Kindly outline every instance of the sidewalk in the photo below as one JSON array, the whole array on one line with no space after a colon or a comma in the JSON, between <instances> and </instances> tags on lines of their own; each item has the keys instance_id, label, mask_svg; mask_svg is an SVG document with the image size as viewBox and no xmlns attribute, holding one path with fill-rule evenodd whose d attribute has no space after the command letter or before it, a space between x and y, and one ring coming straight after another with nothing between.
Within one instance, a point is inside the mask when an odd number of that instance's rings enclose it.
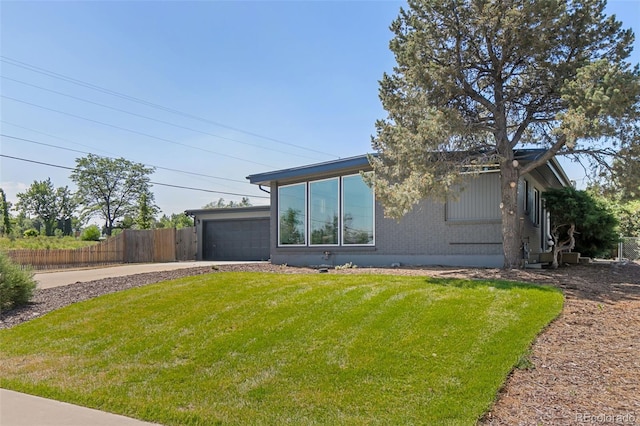
<instances>
[{"instance_id":1,"label":"sidewalk","mask_svg":"<svg viewBox=\"0 0 640 426\"><path fill-rule=\"evenodd\" d=\"M35 274L34 278L38 283L37 287L42 289L67 285L79 282L84 282L112 277L117 277L150 272L168 271L178 269L216 265L248 263L257 263L255 262L206 261L189 261L185 262L154 263L150 264L131 264L85 269L57 271L51 272L42 271Z\"/></svg>"},{"instance_id":2,"label":"sidewalk","mask_svg":"<svg viewBox=\"0 0 640 426\"><path fill-rule=\"evenodd\" d=\"M5 426L124 426L151 426L156 424L145 422L119 415L104 412L79 406L20 393L3 389L0 389L0 425Z\"/></svg>"}]
</instances>

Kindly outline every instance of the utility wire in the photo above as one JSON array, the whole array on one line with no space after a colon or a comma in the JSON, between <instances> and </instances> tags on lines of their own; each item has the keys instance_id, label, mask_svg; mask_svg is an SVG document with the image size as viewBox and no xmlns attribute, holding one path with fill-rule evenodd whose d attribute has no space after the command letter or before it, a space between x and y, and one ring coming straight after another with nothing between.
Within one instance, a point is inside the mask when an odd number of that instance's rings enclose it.
<instances>
[{"instance_id":1,"label":"utility wire","mask_svg":"<svg viewBox=\"0 0 640 426\"><path fill-rule=\"evenodd\" d=\"M223 180L232 182L236 182L245 184L249 184L248 182L241 180L221 177L192 172L148 164L140 163L148 167L152 167L157 169L181 173L191 175L210 178ZM12 139L54 148L83 154L93 154L93 153L60 146L18 137L2 134L0 136ZM100 157L112 159L116 159L116 157L97 155Z\"/></svg>"},{"instance_id":2,"label":"utility wire","mask_svg":"<svg viewBox=\"0 0 640 426\"><path fill-rule=\"evenodd\" d=\"M218 135L204 131L181 125L129 111L86 99L36 85L19 80L4 76L1 76L1 78L34 88L77 100L104 108L160 123L206 135L221 139L227 140L254 147L293 156L316 160L317 158L304 155L296 154L286 151L274 149L271 147L266 147L262 145L245 142L240 140Z\"/></svg>"},{"instance_id":3,"label":"utility wire","mask_svg":"<svg viewBox=\"0 0 640 426\"><path fill-rule=\"evenodd\" d=\"M266 196L259 196L255 195L211 190L200 188L188 187L151 181L148 183L155 185L175 188L191 190L212 193L227 195L241 196L255 198L260 198L267 199L271 197ZM22 161L37 164L68 170L74 170L76 169L67 166L63 166L34 160L11 156L3 154L0 154L0 157L2 157Z\"/></svg>"},{"instance_id":4,"label":"utility wire","mask_svg":"<svg viewBox=\"0 0 640 426\"><path fill-rule=\"evenodd\" d=\"M68 142L74 145L80 146L94 150L99 151L115 156L118 156L115 153L107 151L88 145L79 143L66 138L61 137L44 132L36 130L35 129L23 126L4 120L0 119L0 122L5 124L26 130L56 139Z\"/></svg>"},{"instance_id":5,"label":"utility wire","mask_svg":"<svg viewBox=\"0 0 640 426\"><path fill-rule=\"evenodd\" d=\"M237 160L259 165L269 167L276 167L274 166L226 154L191 145L156 136L130 129L99 121L51 108L29 102L8 96L4 95L0 95L0 97L28 105L45 110L76 118L95 123L136 134L173 144L190 148L225 157L231 158Z\"/></svg>"},{"instance_id":6,"label":"utility wire","mask_svg":"<svg viewBox=\"0 0 640 426\"><path fill-rule=\"evenodd\" d=\"M283 141L256 133L248 131L204 118L199 116L174 109L119 92L61 74L1 55L0 56L0 61L4 62L10 65L45 75L110 95L165 111L178 115L218 126L273 142L321 154L335 158L341 158L334 154L321 151L288 142Z\"/></svg>"}]
</instances>

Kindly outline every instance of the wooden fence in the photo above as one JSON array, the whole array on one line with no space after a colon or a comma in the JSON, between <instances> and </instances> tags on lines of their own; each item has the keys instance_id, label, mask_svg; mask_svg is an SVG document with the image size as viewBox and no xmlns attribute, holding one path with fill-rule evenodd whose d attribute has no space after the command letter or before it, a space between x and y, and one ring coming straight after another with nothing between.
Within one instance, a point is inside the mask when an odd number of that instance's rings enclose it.
<instances>
[{"instance_id":1,"label":"wooden fence","mask_svg":"<svg viewBox=\"0 0 640 426\"><path fill-rule=\"evenodd\" d=\"M178 260L196 260L196 238L195 227L179 229L125 230L120 234L95 245L76 249L54 250L15 250L7 251L7 255L15 262L22 265L27 265L37 270L48 269L56 269L86 266L93 266L124 263L170 262Z\"/></svg>"},{"instance_id":2,"label":"wooden fence","mask_svg":"<svg viewBox=\"0 0 640 426\"><path fill-rule=\"evenodd\" d=\"M195 260L197 251L197 236L195 227L186 227L188 228L176 229L176 261L182 261Z\"/></svg>"}]
</instances>

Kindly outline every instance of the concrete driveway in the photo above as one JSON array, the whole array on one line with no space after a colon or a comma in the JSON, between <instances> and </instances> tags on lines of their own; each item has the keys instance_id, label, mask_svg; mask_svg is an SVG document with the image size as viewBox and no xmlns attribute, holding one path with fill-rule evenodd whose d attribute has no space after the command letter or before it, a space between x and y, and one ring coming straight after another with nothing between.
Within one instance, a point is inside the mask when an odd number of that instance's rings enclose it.
<instances>
[{"instance_id":1,"label":"concrete driveway","mask_svg":"<svg viewBox=\"0 0 640 426\"><path fill-rule=\"evenodd\" d=\"M236 262L214 261L190 261L188 262L178 262L143 264L130 264L114 266L109 266L97 268L59 271L49 272L39 272L34 275L34 279L38 282L37 288L42 288L42 289L67 285L79 282L91 281L105 278L125 276L142 273L166 271L188 268L217 265L232 264L261 263L263 262Z\"/></svg>"}]
</instances>

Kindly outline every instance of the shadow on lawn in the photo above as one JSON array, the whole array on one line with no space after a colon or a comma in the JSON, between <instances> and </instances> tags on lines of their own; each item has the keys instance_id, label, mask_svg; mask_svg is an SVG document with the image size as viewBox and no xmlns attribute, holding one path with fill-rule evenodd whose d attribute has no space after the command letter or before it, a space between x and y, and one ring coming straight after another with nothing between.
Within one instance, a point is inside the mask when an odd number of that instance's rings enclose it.
<instances>
[{"instance_id":1,"label":"shadow on lawn","mask_svg":"<svg viewBox=\"0 0 640 426\"><path fill-rule=\"evenodd\" d=\"M473 289L482 287L493 288L501 290L522 289L530 289L540 291L557 291L555 286L549 284L521 282L504 280L482 279L475 278L469 279L443 278L428 278L426 283L440 285L448 287L465 288Z\"/></svg>"},{"instance_id":2,"label":"shadow on lawn","mask_svg":"<svg viewBox=\"0 0 640 426\"><path fill-rule=\"evenodd\" d=\"M561 289L565 294L578 299L584 299L604 303L613 303L624 300L640 300L640 262L632 262L624 264L612 262L598 262L590 264L564 266L556 270L511 270L489 269L467 269L465 274L460 274L461 270L444 271L438 274L438 277L466 278L473 280L503 280L507 282L521 282L535 284L551 285Z\"/></svg>"}]
</instances>

